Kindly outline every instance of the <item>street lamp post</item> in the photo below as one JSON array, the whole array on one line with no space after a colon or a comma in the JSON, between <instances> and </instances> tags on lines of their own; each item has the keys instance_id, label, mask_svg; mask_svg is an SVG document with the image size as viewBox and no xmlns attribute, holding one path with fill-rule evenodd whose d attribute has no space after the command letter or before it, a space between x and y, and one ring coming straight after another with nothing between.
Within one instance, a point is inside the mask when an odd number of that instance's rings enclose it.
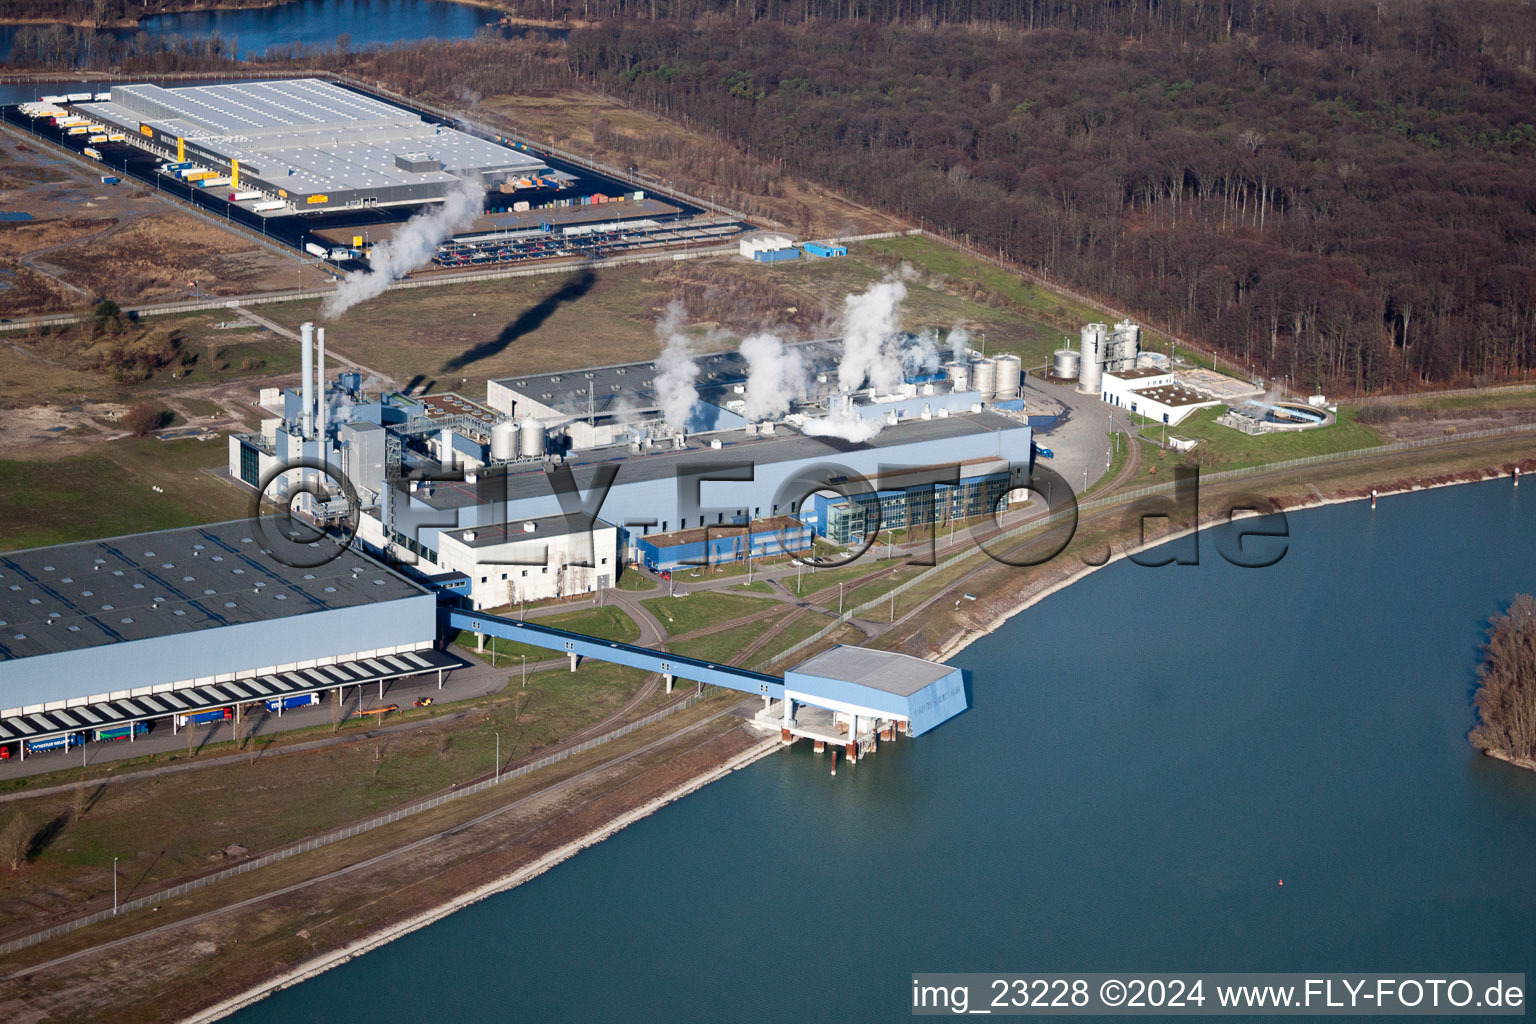
<instances>
[{"instance_id":1,"label":"street lamp post","mask_svg":"<svg viewBox=\"0 0 1536 1024\"><path fill-rule=\"evenodd\" d=\"M495 783L499 784L499 768L500 764L499 749L499 731L495 732L496 743L495 748L496 752L495 756L494 775L494 779Z\"/></svg>"},{"instance_id":2,"label":"street lamp post","mask_svg":"<svg viewBox=\"0 0 1536 1024\"><path fill-rule=\"evenodd\" d=\"M521 688L526 688L526 654L520 655L521 660L522 676Z\"/></svg>"},{"instance_id":3,"label":"street lamp post","mask_svg":"<svg viewBox=\"0 0 1536 1024\"><path fill-rule=\"evenodd\" d=\"M113 860L113 915L116 916L118 912L118 884L117 865L119 857L114 855Z\"/></svg>"}]
</instances>

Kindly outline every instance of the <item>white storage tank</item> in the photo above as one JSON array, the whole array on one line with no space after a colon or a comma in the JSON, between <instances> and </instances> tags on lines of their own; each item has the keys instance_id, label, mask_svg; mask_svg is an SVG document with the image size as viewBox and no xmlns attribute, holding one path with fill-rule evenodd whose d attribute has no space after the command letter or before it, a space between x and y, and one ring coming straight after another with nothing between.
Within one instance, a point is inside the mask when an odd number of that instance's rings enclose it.
<instances>
[{"instance_id":1,"label":"white storage tank","mask_svg":"<svg viewBox=\"0 0 1536 1024\"><path fill-rule=\"evenodd\" d=\"M954 391L959 392L967 390L969 376L966 364L958 361L947 364L946 369L947 376L952 382Z\"/></svg>"},{"instance_id":2,"label":"white storage tank","mask_svg":"<svg viewBox=\"0 0 1536 1024\"><path fill-rule=\"evenodd\" d=\"M1080 358L1078 352L1069 348L1065 348L1055 351L1053 361L1053 376L1058 379L1067 380L1076 379L1079 375Z\"/></svg>"},{"instance_id":3,"label":"white storage tank","mask_svg":"<svg viewBox=\"0 0 1536 1024\"><path fill-rule=\"evenodd\" d=\"M509 420L504 420L494 425L491 432L491 457L498 461L508 461L516 458L518 426Z\"/></svg>"},{"instance_id":4,"label":"white storage tank","mask_svg":"<svg viewBox=\"0 0 1536 1024\"><path fill-rule=\"evenodd\" d=\"M531 417L522 421L519 425L519 439L518 454L525 458L535 458L542 457L546 452L546 429L540 421Z\"/></svg>"},{"instance_id":5,"label":"white storage tank","mask_svg":"<svg viewBox=\"0 0 1536 1024\"><path fill-rule=\"evenodd\" d=\"M1083 393L1098 394L1101 388L1102 373L1107 359L1108 330L1105 324L1087 324L1081 331L1079 386L1078 390Z\"/></svg>"},{"instance_id":6,"label":"white storage tank","mask_svg":"<svg viewBox=\"0 0 1536 1024\"><path fill-rule=\"evenodd\" d=\"M1007 400L1019 398L1021 392L1022 378L1021 359L1016 355L1007 354L996 357L995 400Z\"/></svg>"},{"instance_id":7,"label":"white storage tank","mask_svg":"<svg viewBox=\"0 0 1536 1024\"><path fill-rule=\"evenodd\" d=\"M972 362L971 367L973 383L973 389L978 392L982 400L991 400L995 395L997 388L997 368L995 360L988 358L978 358Z\"/></svg>"}]
</instances>

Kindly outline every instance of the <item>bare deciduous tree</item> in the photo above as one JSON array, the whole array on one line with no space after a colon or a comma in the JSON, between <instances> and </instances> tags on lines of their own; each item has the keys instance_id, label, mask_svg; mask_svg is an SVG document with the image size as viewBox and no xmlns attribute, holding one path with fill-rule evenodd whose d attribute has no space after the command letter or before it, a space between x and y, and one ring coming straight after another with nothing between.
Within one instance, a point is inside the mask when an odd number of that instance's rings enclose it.
<instances>
[{"instance_id":1,"label":"bare deciduous tree","mask_svg":"<svg viewBox=\"0 0 1536 1024\"><path fill-rule=\"evenodd\" d=\"M18 870L25 861L29 848L32 835L32 828L25 812L17 812L0 832L0 860L12 871Z\"/></svg>"},{"instance_id":2,"label":"bare deciduous tree","mask_svg":"<svg viewBox=\"0 0 1536 1024\"><path fill-rule=\"evenodd\" d=\"M1494 617L1479 672L1480 685L1474 698L1480 722L1470 735L1471 742L1480 750L1497 752L1528 759L1536 758L1536 599L1524 594L1516 596L1506 612Z\"/></svg>"}]
</instances>

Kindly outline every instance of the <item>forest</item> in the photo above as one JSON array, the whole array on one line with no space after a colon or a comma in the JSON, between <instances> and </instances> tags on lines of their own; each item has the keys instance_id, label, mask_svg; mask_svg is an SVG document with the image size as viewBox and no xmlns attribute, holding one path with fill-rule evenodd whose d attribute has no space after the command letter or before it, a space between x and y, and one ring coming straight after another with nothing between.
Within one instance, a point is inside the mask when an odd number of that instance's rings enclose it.
<instances>
[{"instance_id":1,"label":"forest","mask_svg":"<svg viewBox=\"0 0 1536 1024\"><path fill-rule=\"evenodd\" d=\"M1295 387L1364 392L1524 378L1536 362L1536 173L1536 8L1516 0L1225 0L539 0L520 14L593 20L562 44L487 37L369 54L370 72L404 91L437 96L592 88L735 143L739 149L1093 295ZM227 59L226 53L146 47L141 53L97 58L125 67L186 67ZM338 68L363 58L342 48L271 56L270 61Z\"/></svg>"},{"instance_id":2,"label":"forest","mask_svg":"<svg viewBox=\"0 0 1536 1024\"><path fill-rule=\"evenodd\" d=\"M1477 382L1525 375L1536 358L1536 176L1529 171L1536 142L1536 77L1501 56L1420 43L1412 30L1375 34L1369 46L1313 44L1277 33L1213 39L1151 28L1135 39L1115 31L866 25L691 25L619 23L572 34L569 61L585 80L673 117L713 128L851 194L1112 301L1175 333L1199 339L1263 373L1305 385L1364 391L1434 382Z\"/></svg>"}]
</instances>

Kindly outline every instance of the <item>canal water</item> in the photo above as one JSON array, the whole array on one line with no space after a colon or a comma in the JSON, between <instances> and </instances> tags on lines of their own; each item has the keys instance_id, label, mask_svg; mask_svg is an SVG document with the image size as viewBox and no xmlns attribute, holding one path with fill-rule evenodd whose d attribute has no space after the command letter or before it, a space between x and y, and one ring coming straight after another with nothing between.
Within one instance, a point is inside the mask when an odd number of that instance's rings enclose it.
<instances>
[{"instance_id":1,"label":"canal water","mask_svg":"<svg viewBox=\"0 0 1536 1024\"><path fill-rule=\"evenodd\" d=\"M954 659L970 674L973 709L916 741L901 741L834 778L804 744L765 759L647 818L526 885L483 902L241 1012L241 1023L312 1021L888 1021L907 1016L911 971L1536 971L1536 775L1476 755L1467 744L1478 645L1487 620L1517 592L1536 590L1536 491L1521 495L1508 480L1297 513L1286 557L1271 569L1236 569L1220 559L1206 536L1199 566L1150 569L1121 561L1039 604Z\"/></svg>"},{"instance_id":2,"label":"canal water","mask_svg":"<svg viewBox=\"0 0 1536 1024\"><path fill-rule=\"evenodd\" d=\"M331 47L344 34L353 50L428 39L459 39L471 37L499 15L489 8L437 0L296 0L276 6L256 9L206 11L152 16L142 20L137 28L109 30L122 39L143 32L155 37L178 36L190 38L217 36L237 42L240 56L260 55L273 47L288 48L297 43L309 47ZM517 26L496 31L546 37L563 37L567 30ZM0 62L9 58L17 26L0 25Z\"/></svg>"}]
</instances>

